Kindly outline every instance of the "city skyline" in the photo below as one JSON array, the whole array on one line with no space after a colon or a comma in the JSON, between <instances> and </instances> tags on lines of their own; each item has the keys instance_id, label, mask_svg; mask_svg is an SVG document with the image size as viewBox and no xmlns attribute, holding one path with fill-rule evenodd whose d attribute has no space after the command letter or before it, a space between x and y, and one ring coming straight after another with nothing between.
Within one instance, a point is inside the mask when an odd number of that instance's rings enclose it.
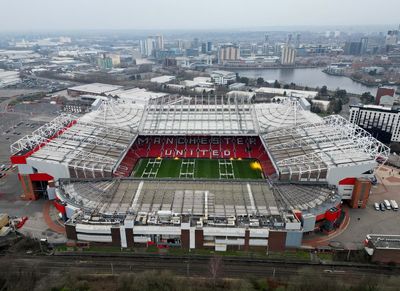
<instances>
[{"instance_id":1,"label":"city skyline","mask_svg":"<svg viewBox=\"0 0 400 291\"><path fill-rule=\"evenodd\" d=\"M226 0L215 2L208 0L203 1L201 5L175 0L170 1L152 0L145 3L132 3L121 0L113 1L112 6L104 0L79 2L75 0L69 1L57 1L39 0L34 2L23 0L22 1L5 3L8 12L0 20L0 31L43 30L61 30L134 29L138 30L171 29L205 29L209 30L236 29L289 26L336 26L391 25L395 24L396 13L400 8L400 2L392 0L386 0L378 2L357 0L350 3L343 0L332 2L322 1L318 3L311 0L296 1L286 0L275 3L268 1L249 0L246 4L247 10L243 10L243 3L237 0L230 1ZM385 17L375 17L380 9L385 9Z\"/></svg>"}]
</instances>

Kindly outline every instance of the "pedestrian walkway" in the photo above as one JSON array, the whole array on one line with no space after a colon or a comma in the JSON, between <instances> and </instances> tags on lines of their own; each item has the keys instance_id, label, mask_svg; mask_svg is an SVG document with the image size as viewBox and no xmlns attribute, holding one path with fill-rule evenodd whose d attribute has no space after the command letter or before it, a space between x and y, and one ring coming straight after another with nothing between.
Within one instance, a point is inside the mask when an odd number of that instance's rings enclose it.
<instances>
[{"instance_id":1,"label":"pedestrian walkway","mask_svg":"<svg viewBox=\"0 0 400 291\"><path fill-rule=\"evenodd\" d=\"M57 211L54 206L52 202L53 201L46 201L43 207L43 216L46 223L51 230L58 233L63 234L65 233L65 229L61 222L59 220L57 216Z\"/></svg>"},{"instance_id":2,"label":"pedestrian walkway","mask_svg":"<svg viewBox=\"0 0 400 291\"><path fill-rule=\"evenodd\" d=\"M338 236L344 232L347 228L350 222L349 210L347 207L342 209L346 212L345 218L340 227L334 232L328 235L318 234L310 234L305 237L302 242L303 246L312 247L330 246L329 245L333 238Z\"/></svg>"}]
</instances>

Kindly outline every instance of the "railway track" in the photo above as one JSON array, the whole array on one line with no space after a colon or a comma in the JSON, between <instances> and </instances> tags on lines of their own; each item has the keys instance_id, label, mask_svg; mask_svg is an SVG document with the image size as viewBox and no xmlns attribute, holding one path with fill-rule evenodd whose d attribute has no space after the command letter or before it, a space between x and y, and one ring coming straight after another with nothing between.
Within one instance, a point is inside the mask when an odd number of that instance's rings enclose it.
<instances>
[{"instance_id":1,"label":"railway track","mask_svg":"<svg viewBox=\"0 0 400 291\"><path fill-rule=\"evenodd\" d=\"M42 274L49 274L55 271L63 272L64 271L73 270L87 274L119 274L124 273L139 272L147 270L167 270L181 276L193 276L206 277L210 274L209 269L210 257L190 257L184 256L180 257L164 256L134 256L130 257L118 256L75 255L61 256L36 256L14 255L8 255L0 257L0 264L8 266L8 271L16 270L35 270ZM271 277L285 278L299 274L304 275L302 271L305 267L311 268L314 274L324 274L324 276L333 278L342 277L356 278L361 279L366 277L379 275L387 277L400 275L400 269L371 265L316 264L293 262L283 262L252 259L228 258L222 258L221 269L224 277L235 278L243 278L244 276Z\"/></svg>"}]
</instances>

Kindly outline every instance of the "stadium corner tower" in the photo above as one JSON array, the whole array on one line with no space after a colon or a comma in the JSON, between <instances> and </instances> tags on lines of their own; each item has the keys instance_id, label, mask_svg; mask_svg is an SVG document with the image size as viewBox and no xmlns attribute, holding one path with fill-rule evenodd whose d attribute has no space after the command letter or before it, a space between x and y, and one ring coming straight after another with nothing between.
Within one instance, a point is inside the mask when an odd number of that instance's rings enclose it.
<instances>
[{"instance_id":1,"label":"stadium corner tower","mask_svg":"<svg viewBox=\"0 0 400 291\"><path fill-rule=\"evenodd\" d=\"M329 232L341 221L341 200L348 200L351 207L364 207L371 187L369 180L375 168L387 160L390 150L361 128L336 115L322 118L302 108L297 100L289 98L280 103L253 104L248 98L202 98L154 99L142 105L117 100L105 102L96 110L79 117L62 115L11 145L11 163L17 165L25 199L35 200L42 196L52 200L64 218L67 237L72 240L96 242L124 247L142 246L152 244L191 248L210 248L215 250L265 248L275 250L299 246L304 234L322 226Z\"/></svg>"}]
</instances>

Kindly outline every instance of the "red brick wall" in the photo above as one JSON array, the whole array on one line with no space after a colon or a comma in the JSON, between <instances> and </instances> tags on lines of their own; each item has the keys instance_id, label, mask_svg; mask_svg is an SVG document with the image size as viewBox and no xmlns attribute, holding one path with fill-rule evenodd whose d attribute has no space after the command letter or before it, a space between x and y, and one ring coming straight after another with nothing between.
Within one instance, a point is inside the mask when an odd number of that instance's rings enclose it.
<instances>
[{"instance_id":1,"label":"red brick wall","mask_svg":"<svg viewBox=\"0 0 400 291\"><path fill-rule=\"evenodd\" d=\"M271 231L269 232L268 245L268 250L271 251L281 251L285 250L286 238L286 232L284 231Z\"/></svg>"}]
</instances>

